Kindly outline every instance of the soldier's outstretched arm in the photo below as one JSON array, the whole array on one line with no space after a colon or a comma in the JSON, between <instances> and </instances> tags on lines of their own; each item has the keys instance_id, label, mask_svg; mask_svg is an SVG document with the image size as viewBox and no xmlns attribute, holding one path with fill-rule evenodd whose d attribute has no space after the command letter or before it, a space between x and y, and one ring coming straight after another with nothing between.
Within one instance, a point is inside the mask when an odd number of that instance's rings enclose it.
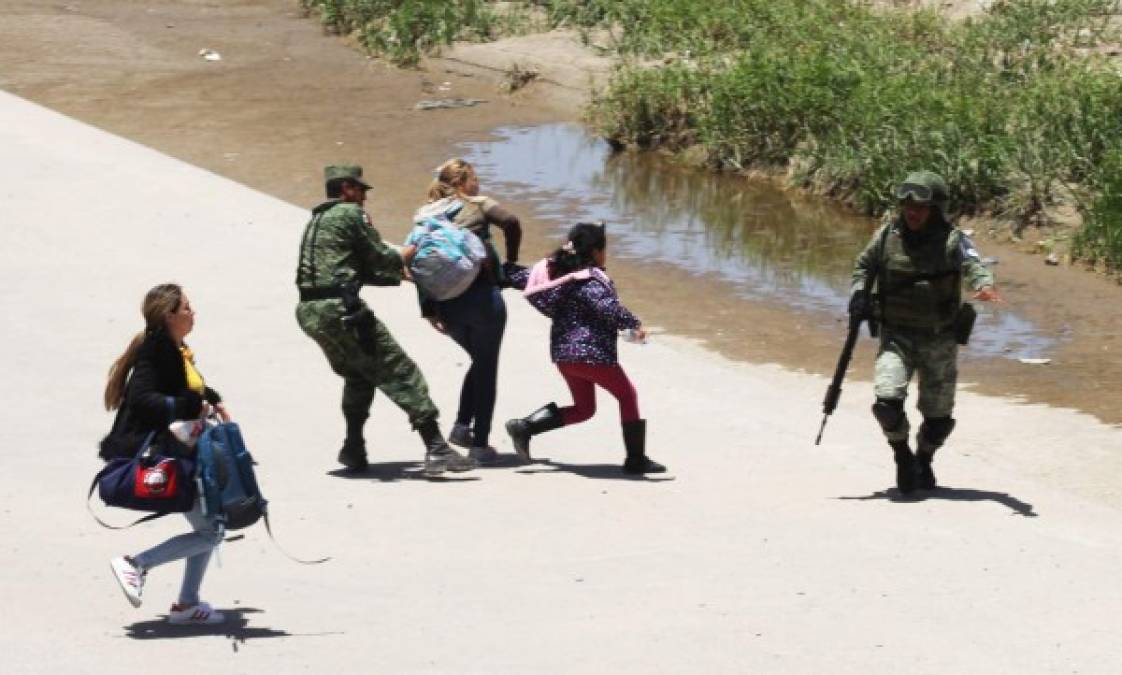
<instances>
[{"instance_id":1,"label":"soldier's outstretched arm","mask_svg":"<svg viewBox=\"0 0 1122 675\"><path fill-rule=\"evenodd\" d=\"M980 255L970 237L960 232L957 248L964 280L976 293L973 298L983 301L1003 302L1003 298L996 292L994 275L991 270L983 263Z\"/></svg>"},{"instance_id":2,"label":"soldier's outstretched arm","mask_svg":"<svg viewBox=\"0 0 1122 675\"><path fill-rule=\"evenodd\" d=\"M404 268L401 254L397 248L383 241L378 231L363 219L357 222L356 248L362 263L362 283L367 285L388 286L399 285L403 277Z\"/></svg>"}]
</instances>

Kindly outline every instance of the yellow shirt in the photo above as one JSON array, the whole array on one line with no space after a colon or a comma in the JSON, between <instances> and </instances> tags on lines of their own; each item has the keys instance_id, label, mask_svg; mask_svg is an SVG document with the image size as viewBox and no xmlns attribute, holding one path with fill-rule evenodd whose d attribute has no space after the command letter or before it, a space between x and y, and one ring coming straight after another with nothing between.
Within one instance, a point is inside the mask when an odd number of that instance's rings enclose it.
<instances>
[{"instance_id":1,"label":"yellow shirt","mask_svg":"<svg viewBox=\"0 0 1122 675\"><path fill-rule=\"evenodd\" d=\"M193 352L186 346L181 346L180 350L184 360L184 367L188 388L193 391L201 395L204 394L205 385L202 377L194 365Z\"/></svg>"}]
</instances>

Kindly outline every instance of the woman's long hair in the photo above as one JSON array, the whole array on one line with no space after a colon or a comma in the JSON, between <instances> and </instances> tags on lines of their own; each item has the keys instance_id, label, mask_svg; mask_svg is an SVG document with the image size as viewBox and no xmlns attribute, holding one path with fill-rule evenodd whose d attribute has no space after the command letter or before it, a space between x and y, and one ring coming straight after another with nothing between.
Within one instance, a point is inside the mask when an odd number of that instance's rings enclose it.
<instances>
[{"instance_id":1,"label":"woman's long hair","mask_svg":"<svg viewBox=\"0 0 1122 675\"><path fill-rule=\"evenodd\" d=\"M104 394L104 403L107 410L114 410L120 407L124 401L126 381L135 364L140 347L146 336L165 329L167 317L178 309L182 298L182 289L178 284L169 283L159 285L148 291L142 304L141 310L145 320L145 329L135 335L121 356L115 360L109 370L108 379Z\"/></svg>"},{"instance_id":2,"label":"woman's long hair","mask_svg":"<svg viewBox=\"0 0 1122 675\"><path fill-rule=\"evenodd\" d=\"M429 189L428 194L429 201L433 201L461 194L464 186L475 174L473 166L463 159L455 158L444 162L436 171L436 176Z\"/></svg>"},{"instance_id":3,"label":"woman's long hair","mask_svg":"<svg viewBox=\"0 0 1122 675\"><path fill-rule=\"evenodd\" d=\"M571 228L567 236L567 243L554 251L549 260L549 275L551 279L596 265L594 255L595 251L603 250L606 246L606 225L602 222L597 224L591 223L578 223Z\"/></svg>"}]
</instances>

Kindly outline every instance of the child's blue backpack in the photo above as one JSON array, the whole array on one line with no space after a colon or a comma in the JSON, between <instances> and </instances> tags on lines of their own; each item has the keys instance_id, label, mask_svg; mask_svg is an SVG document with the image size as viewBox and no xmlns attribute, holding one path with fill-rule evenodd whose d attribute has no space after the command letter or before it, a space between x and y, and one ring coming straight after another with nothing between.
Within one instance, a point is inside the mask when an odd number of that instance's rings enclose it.
<instances>
[{"instance_id":1,"label":"child's blue backpack","mask_svg":"<svg viewBox=\"0 0 1122 675\"><path fill-rule=\"evenodd\" d=\"M461 295L475 280L482 268L488 253L483 243L474 233L456 225L454 220L464 205L460 199L448 197L423 206L414 216L415 226L405 241L405 246L416 246L417 250L410 263L410 271L414 281L424 295L435 300L447 300Z\"/></svg>"},{"instance_id":2,"label":"child's blue backpack","mask_svg":"<svg viewBox=\"0 0 1122 675\"><path fill-rule=\"evenodd\" d=\"M250 526L267 514L267 500L262 496L256 480L253 460L246 448L237 423L230 422L208 427L199 438L196 447L197 472L200 497L203 501L206 515L217 513L226 530L237 530Z\"/></svg>"}]
</instances>

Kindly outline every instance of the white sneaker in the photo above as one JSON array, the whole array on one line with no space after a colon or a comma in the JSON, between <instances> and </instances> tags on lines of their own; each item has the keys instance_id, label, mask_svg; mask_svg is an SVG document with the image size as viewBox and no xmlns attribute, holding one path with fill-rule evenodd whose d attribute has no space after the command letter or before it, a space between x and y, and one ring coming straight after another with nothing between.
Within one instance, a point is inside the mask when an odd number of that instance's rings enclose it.
<instances>
[{"instance_id":1,"label":"white sneaker","mask_svg":"<svg viewBox=\"0 0 1122 675\"><path fill-rule=\"evenodd\" d=\"M111 569L116 579L129 602L135 607L140 607L142 603L142 592L146 574L123 556L111 560Z\"/></svg>"},{"instance_id":2,"label":"white sneaker","mask_svg":"<svg viewBox=\"0 0 1122 675\"><path fill-rule=\"evenodd\" d=\"M177 625L213 625L222 623L225 619L223 614L215 610L206 602L200 602L196 605L179 610L173 608L169 610L168 622Z\"/></svg>"},{"instance_id":3,"label":"white sneaker","mask_svg":"<svg viewBox=\"0 0 1122 675\"><path fill-rule=\"evenodd\" d=\"M471 430L469 426L457 423L454 423L449 433L447 440L451 444L466 448L470 448L473 440Z\"/></svg>"}]
</instances>

